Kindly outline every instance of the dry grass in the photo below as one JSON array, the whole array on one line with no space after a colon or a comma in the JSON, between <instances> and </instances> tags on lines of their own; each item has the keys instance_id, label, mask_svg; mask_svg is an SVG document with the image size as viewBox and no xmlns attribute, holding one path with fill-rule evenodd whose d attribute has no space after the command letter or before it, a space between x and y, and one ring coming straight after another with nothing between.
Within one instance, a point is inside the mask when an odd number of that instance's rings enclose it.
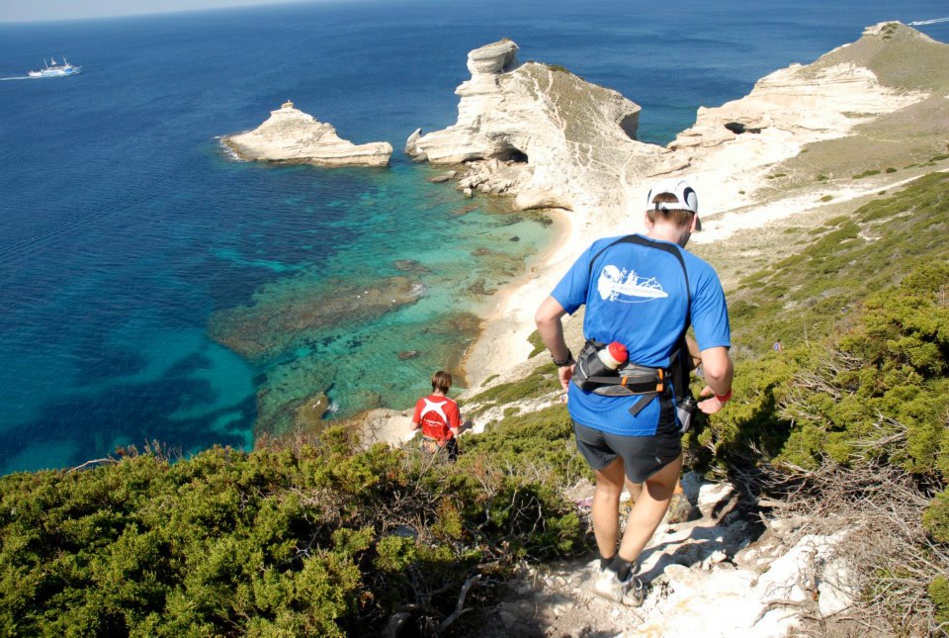
<instances>
[{"instance_id":1,"label":"dry grass","mask_svg":"<svg viewBox=\"0 0 949 638\"><path fill-rule=\"evenodd\" d=\"M949 572L949 552L929 539L921 524L922 513L929 500L909 475L899 469L857 459L850 468L827 462L815 472L793 467L767 471L763 479L770 492L782 498L769 502L776 517L801 522L785 541L791 546L806 534L828 535L847 529L852 530L836 548L836 557L844 562L851 575L851 583L862 595L852 607L830 618L813 617L804 636L905 636L910 637L949 636L947 629L936 624L934 608L926 589L936 576Z\"/></svg>"}]
</instances>

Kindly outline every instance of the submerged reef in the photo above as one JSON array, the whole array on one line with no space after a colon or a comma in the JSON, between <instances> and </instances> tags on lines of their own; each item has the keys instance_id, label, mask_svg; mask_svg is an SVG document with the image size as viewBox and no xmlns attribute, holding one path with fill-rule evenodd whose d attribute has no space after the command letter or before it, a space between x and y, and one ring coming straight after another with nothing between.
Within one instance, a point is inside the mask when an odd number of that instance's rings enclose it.
<instances>
[{"instance_id":1,"label":"submerged reef","mask_svg":"<svg viewBox=\"0 0 949 638\"><path fill-rule=\"evenodd\" d=\"M271 288L257 294L253 305L225 309L214 313L209 321L209 333L213 339L249 359L257 359L273 356L294 346L310 333L345 321L350 323L375 317L416 301L421 296L422 286L407 277L397 276L379 280L372 286L338 282L319 287L297 286L282 286L276 290Z\"/></svg>"}]
</instances>

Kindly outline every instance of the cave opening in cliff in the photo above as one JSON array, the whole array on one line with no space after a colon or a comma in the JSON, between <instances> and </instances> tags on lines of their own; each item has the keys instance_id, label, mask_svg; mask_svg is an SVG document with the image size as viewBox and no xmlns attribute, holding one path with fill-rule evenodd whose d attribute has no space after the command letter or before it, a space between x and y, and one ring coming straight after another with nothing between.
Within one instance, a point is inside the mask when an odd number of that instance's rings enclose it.
<instances>
[{"instance_id":1,"label":"cave opening in cliff","mask_svg":"<svg viewBox=\"0 0 949 638\"><path fill-rule=\"evenodd\" d=\"M729 122L723 125L724 127L736 135L740 135L745 133L760 134L761 130L760 128L751 128L739 122Z\"/></svg>"},{"instance_id":2,"label":"cave opening in cliff","mask_svg":"<svg viewBox=\"0 0 949 638\"><path fill-rule=\"evenodd\" d=\"M498 157L501 161L517 163L528 163L529 158L527 154L517 148L511 147L500 154Z\"/></svg>"}]
</instances>

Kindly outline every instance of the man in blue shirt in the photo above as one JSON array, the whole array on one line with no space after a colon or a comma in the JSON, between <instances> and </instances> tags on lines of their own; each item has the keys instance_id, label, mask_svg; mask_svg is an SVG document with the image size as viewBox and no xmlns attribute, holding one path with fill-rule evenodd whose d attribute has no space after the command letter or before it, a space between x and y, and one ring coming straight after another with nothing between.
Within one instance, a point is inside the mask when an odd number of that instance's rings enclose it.
<instances>
[{"instance_id":1,"label":"man in blue shirt","mask_svg":"<svg viewBox=\"0 0 949 638\"><path fill-rule=\"evenodd\" d=\"M536 312L537 329L559 369L559 380L568 393L568 407L573 420L578 448L596 474L596 485L591 514L601 565L594 589L599 595L634 606L643 603L643 585L635 575L639 556L666 513L682 466L681 427L675 409L676 398L668 382L675 352L690 323L699 346L706 383L697 407L707 414L718 412L730 397L733 369L729 354L730 332L726 303L720 282L712 267L684 249L693 232L700 229L696 192L683 179L673 179L660 182L649 191L645 221L646 234L597 240L579 258ZM561 317L576 310L585 305L584 338L603 344L617 342L626 348L629 363L619 370L649 381L613 387L607 392L585 389L571 382L577 365L564 340ZM634 500L619 547L619 501L625 482Z\"/></svg>"}]
</instances>

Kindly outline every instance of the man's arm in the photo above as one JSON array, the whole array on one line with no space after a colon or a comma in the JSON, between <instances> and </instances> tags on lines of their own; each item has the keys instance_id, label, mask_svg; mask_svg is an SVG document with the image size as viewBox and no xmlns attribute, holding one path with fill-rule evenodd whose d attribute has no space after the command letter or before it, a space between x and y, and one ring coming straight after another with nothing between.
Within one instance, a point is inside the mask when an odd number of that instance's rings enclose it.
<instances>
[{"instance_id":1,"label":"man's arm","mask_svg":"<svg viewBox=\"0 0 949 638\"><path fill-rule=\"evenodd\" d=\"M698 403L699 408L706 414L712 414L719 411L730 397L733 374L733 365L727 348L723 346L717 346L700 351L704 377L707 383L706 387L700 392L700 396L709 398Z\"/></svg>"},{"instance_id":2,"label":"man's arm","mask_svg":"<svg viewBox=\"0 0 949 638\"><path fill-rule=\"evenodd\" d=\"M564 339L562 319L566 312L562 305L553 296L548 296L542 303L535 315L535 321L540 337L555 361L564 361L572 357ZM558 375L563 388L567 389L574 370L574 365L571 361L569 365L559 366Z\"/></svg>"},{"instance_id":3,"label":"man's arm","mask_svg":"<svg viewBox=\"0 0 949 638\"><path fill-rule=\"evenodd\" d=\"M449 421L449 428L455 438L459 436L462 423L460 411L456 402L453 402L448 413Z\"/></svg>"}]
</instances>

